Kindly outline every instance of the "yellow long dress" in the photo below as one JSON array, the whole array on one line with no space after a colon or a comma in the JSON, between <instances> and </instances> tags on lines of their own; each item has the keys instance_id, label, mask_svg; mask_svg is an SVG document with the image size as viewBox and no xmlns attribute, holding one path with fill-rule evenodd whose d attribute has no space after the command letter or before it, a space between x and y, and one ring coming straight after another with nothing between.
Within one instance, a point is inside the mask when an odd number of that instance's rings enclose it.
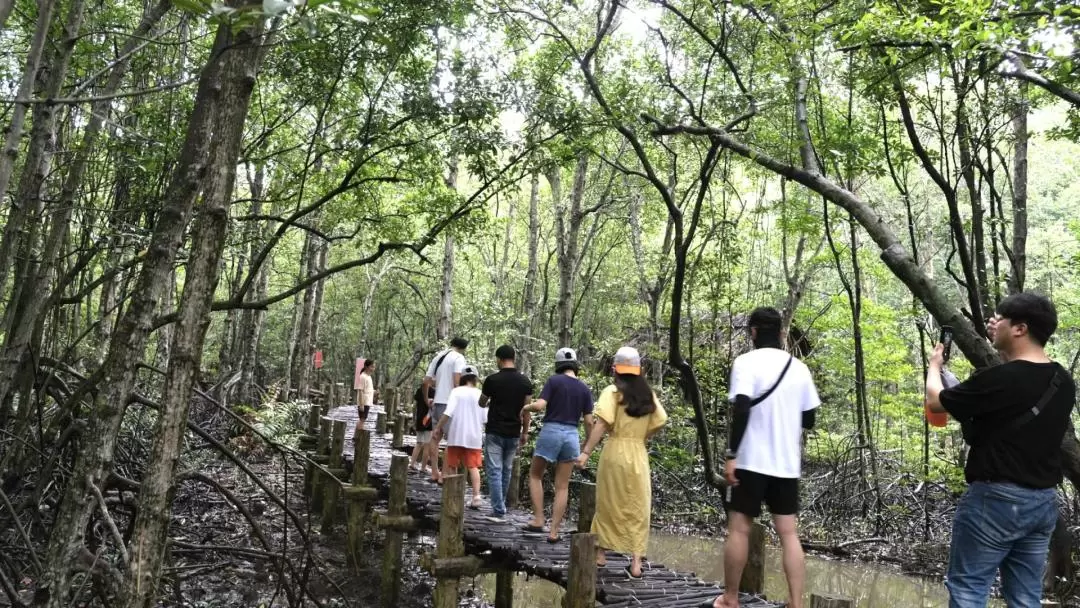
<instances>
[{"instance_id":1,"label":"yellow long dress","mask_svg":"<svg viewBox=\"0 0 1080 608\"><path fill-rule=\"evenodd\" d=\"M665 425L668 415L657 399L656 408L649 416L633 417L627 414L616 389L613 384L602 391L593 412L609 425L609 435L600 456L596 477L597 489L597 504L591 531L598 536L598 545L605 549L621 553L645 555L647 551L651 512L651 482L646 440L649 433Z\"/></svg>"}]
</instances>

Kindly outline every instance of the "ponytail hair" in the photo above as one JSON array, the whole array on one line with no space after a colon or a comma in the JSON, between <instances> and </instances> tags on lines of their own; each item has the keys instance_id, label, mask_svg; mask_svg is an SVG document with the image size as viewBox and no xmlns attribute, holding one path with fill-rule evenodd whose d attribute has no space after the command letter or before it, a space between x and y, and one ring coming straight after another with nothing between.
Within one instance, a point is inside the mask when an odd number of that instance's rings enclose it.
<instances>
[{"instance_id":1,"label":"ponytail hair","mask_svg":"<svg viewBox=\"0 0 1080 608\"><path fill-rule=\"evenodd\" d=\"M620 396L620 402L626 407L626 413L632 417L642 417L652 414L655 410L655 397L653 391L644 376L633 374L616 374L614 376L614 385Z\"/></svg>"}]
</instances>

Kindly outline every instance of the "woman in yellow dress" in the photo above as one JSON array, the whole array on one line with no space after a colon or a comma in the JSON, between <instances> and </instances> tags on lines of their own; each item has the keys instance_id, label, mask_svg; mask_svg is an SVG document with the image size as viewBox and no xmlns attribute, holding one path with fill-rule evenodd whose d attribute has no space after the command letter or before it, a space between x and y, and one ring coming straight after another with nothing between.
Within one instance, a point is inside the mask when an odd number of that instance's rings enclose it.
<instances>
[{"instance_id":1,"label":"woman in yellow dress","mask_svg":"<svg viewBox=\"0 0 1080 608\"><path fill-rule=\"evenodd\" d=\"M614 356L614 383L603 390L594 409L595 425L577 462L578 468L584 468L593 450L607 433L611 436L600 457L597 472L597 505L591 531L598 536L597 559L598 566L606 565L605 550L631 555L631 563L626 570L630 578L642 577L641 561L646 552L650 527L651 505L651 480L646 441L666 424L667 414L642 374L640 354L632 347L621 347Z\"/></svg>"}]
</instances>

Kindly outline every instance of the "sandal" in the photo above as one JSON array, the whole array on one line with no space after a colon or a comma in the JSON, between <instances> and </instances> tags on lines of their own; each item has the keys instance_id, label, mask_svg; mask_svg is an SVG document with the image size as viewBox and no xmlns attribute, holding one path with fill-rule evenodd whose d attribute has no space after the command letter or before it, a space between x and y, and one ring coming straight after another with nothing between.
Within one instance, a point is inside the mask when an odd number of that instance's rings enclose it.
<instances>
[{"instance_id":1,"label":"sandal","mask_svg":"<svg viewBox=\"0 0 1080 608\"><path fill-rule=\"evenodd\" d=\"M553 538L549 536L549 537L546 538L547 543L552 544L557 544L562 541L561 540L561 539L557 537Z\"/></svg>"},{"instance_id":2,"label":"sandal","mask_svg":"<svg viewBox=\"0 0 1080 608\"><path fill-rule=\"evenodd\" d=\"M624 571L630 579L635 580L642 580L644 577L644 571L639 575L635 576L632 572L631 566L627 565L624 569Z\"/></svg>"},{"instance_id":3,"label":"sandal","mask_svg":"<svg viewBox=\"0 0 1080 608\"><path fill-rule=\"evenodd\" d=\"M528 524L524 526L523 525L522 530L533 533L542 533L544 530L542 526L537 526L530 524Z\"/></svg>"}]
</instances>

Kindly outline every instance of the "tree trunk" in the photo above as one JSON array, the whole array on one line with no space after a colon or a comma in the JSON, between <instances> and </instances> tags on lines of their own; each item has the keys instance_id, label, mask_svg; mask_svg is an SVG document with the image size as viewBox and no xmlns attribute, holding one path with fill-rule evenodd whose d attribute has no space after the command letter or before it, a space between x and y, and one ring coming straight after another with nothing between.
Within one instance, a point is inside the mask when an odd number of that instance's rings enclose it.
<instances>
[{"instance_id":1,"label":"tree trunk","mask_svg":"<svg viewBox=\"0 0 1080 608\"><path fill-rule=\"evenodd\" d=\"M221 100L218 105L215 124L222 126L215 131L208 157L211 168L201 209L193 231L194 238L174 334L162 405L154 430L154 442L140 487L138 508L130 543L131 559L121 591L121 606L128 608L150 608L155 602L170 520L176 468L183 442L192 390L199 372L206 332L210 322L210 310L221 267L220 263L225 244L237 162L244 126L261 56L259 41L262 20L258 20L253 31L240 32L237 36L222 74Z\"/></svg>"},{"instance_id":2,"label":"tree trunk","mask_svg":"<svg viewBox=\"0 0 1080 608\"><path fill-rule=\"evenodd\" d=\"M963 220L960 214L955 188L935 166L932 159L923 146L916 129L916 124L905 91L897 80L895 85L904 126L913 150L924 169L944 195L949 212L949 223L957 256L960 260L964 279L956 279L965 289L970 310L970 326L980 338L986 334L983 319L983 302L980 292L979 285L964 229ZM939 318L939 322L946 323Z\"/></svg>"},{"instance_id":3,"label":"tree trunk","mask_svg":"<svg viewBox=\"0 0 1080 608\"><path fill-rule=\"evenodd\" d=\"M4 27L11 13L14 5L14 0L0 0L0 32Z\"/></svg>"},{"instance_id":4,"label":"tree trunk","mask_svg":"<svg viewBox=\"0 0 1080 608\"><path fill-rule=\"evenodd\" d=\"M539 173L534 171L531 175L530 182L528 244L528 255L527 268L524 284L524 294L521 318L524 326L521 331L522 341L519 351L524 351L520 363L524 375L529 375L533 370L536 357L532 336L535 324L536 294L536 286L538 271L539 221Z\"/></svg>"},{"instance_id":5,"label":"tree trunk","mask_svg":"<svg viewBox=\"0 0 1080 608\"><path fill-rule=\"evenodd\" d=\"M958 74L953 76L958 93L956 108L956 131L960 160L960 170L968 192L971 209L971 224L972 246L977 284L973 286L976 290L983 308L990 302L985 241L985 212L983 208L981 191L975 177L973 142L967 113L966 96L966 83L962 82Z\"/></svg>"},{"instance_id":6,"label":"tree trunk","mask_svg":"<svg viewBox=\"0 0 1080 608\"><path fill-rule=\"evenodd\" d=\"M253 407L258 405L258 393L255 379L258 362L258 356L265 316L265 311L253 309L244 309L241 319L241 329L239 333L239 342L241 350L239 402ZM251 206L251 216L257 216L262 213L263 199L265 191L265 165L259 165L250 184L252 201ZM253 220L246 232L249 250L249 259L254 259L265 240L268 224ZM266 297L268 277L265 264L259 267L251 289L246 295L246 301L260 301Z\"/></svg>"},{"instance_id":7,"label":"tree trunk","mask_svg":"<svg viewBox=\"0 0 1080 608\"><path fill-rule=\"evenodd\" d=\"M119 429L137 377L137 365L143 358L147 340L165 283L170 280L172 267L207 169L207 153L220 89L219 74L222 63L234 60L240 50L234 47L228 26L219 27L209 62L202 71L183 146L164 198L131 300L112 337L107 357L94 379L101 381L93 401L72 471L51 532L47 554L48 567L42 578L35 604L52 608L66 608L69 604L72 569L85 548L84 537L93 507L91 486L101 487L110 472Z\"/></svg>"},{"instance_id":8,"label":"tree trunk","mask_svg":"<svg viewBox=\"0 0 1080 608\"><path fill-rule=\"evenodd\" d=\"M154 361L155 366L163 370L169 366L174 328L171 324L159 329L156 333L156 347ZM166 281L158 312L160 314L166 314L176 309L176 272L174 268L171 272L171 280Z\"/></svg>"},{"instance_id":9,"label":"tree trunk","mask_svg":"<svg viewBox=\"0 0 1080 608\"><path fill-rule=\"evenodd\" d=\"M454 254L455 248L453 234L447 233L445 237L442 276L438 314L436 326L436 338L440 344L446 342L450 337L452 322L453 283L454 265ZM457 188L458 168L457 159L451 162L445 183L446 187L456 192Z\"/></svg>"},{"instance_id":10,"label":"tree trunk","mask_svg":"<svg viewBox=\"0 0 1080 608\"><path fill-rule=\"evenodd\" d=\"M27 100L32 97L44 48L49 32L56 0L41 0L38 4L38 18L27 55L25 67L16 95L16 100ZM26 103L14 103L3 147L0 151L0 201L5 201L19 151L27 112L30 105ZM3 236L0 240L0 294L5 290L8 272L12 262L14 231L18 226L11 226L9 236L9 225L13 223L10 216L5 224Z\"/></svg>"},{"instance_id":11,"label":"tree trunk","mask_svg":"<svg viewBox=\"0 0 1080 608\"><path fill-rule=\"evenodd\" d=\"M1028 123L1029 104L1028 99L1028 84L1021 82L1012 117L1013 137L1014 135L1012 218L1013 230L1010 260L1011 268L1008 285L1009 293L1014 294L1023 291L1026 277L1026 246L1028 227L1027 207L1028 191L1028 144L1029 140Z\"/></svg>"},{"instance_id":12,"label":"tree trunk","mask_svg":"<svg viewBox=\"0 0 1080 608\"><path fill-rule=\"evenodd\" d=\"M20 369L29 372L30 345L33 332L39 324L39 317L45 310L48 287L41 282L44 212L43 184L49 171L53 150L56 146L56 124L59 107L52 104L34 105L32 128L15 201L9 212L0 241L0 293L4 292L8 275L12 270L16 278L4 314L5 343L0 362L0 400L6 399ZM84 0L73 0L63 30L63 40L43 67L46 82L43 94L47 99L59 96L83 21ZM4 201L4 194L0 190L0 201ZM19 255L12 259L11 254L17 251Z\"/></svg>"},{"instance_id":13,"label":"tree trunk","mask_svg":"<svg viewBox=\"0 0 1080 608\"><path fill-rule=\"evenodd\" d=\"M574 174L570 201L565 201L561 191L561 168L555 167L550 171L548 179L551 186L554 206L559 276L559 294L557 302L558 325L557 332L560 347L571 345L572 307L574 288L576 274L575 269L578 259L578 247L582 217L581 205L584 196L588 166L588 153L583 151L578 154Z\"/></svg>"},{"instance_id":14,"label":"tree trunk","mask_svg":"<svg viewBox=\"0 0 1080 608\"><path fill-rule=\"evenodd\" d=\"M317 287L313 284L304 289L302 302L297 318L295 343L291 363L291 388L296 388L296 400L306 400L308 396L308 380L311 363L314 311ZM315 274L318 268L318 237L309 232L306 236L301 266L302 270L301 277L306 280Z\"/></svg>"}]
</instances>

